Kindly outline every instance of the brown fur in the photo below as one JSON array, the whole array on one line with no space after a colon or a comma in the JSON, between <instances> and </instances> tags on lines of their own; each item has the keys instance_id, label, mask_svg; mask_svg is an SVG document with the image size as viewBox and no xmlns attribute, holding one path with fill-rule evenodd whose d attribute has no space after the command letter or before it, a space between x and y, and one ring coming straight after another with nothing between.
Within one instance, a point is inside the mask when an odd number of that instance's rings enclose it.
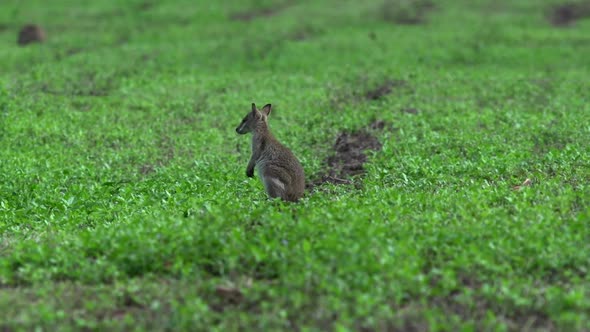
<instances>
[{"instance_id":1,"label":"brown fur","mask_svg":"<svg viewBox=\"0 0 590 332\"><path fill-rule=\"evenodd\" d=\"M299 161L291 151L283 145L273 136L268 127L268 116L271 111L271 105L267 104L259 111L253 102L252 107L252 111L245 116L242 122L236 129L238 134L245 134L249 132L253 132L252 141L252 155L246 170L246 175L253 178L254 172L254 167L258 168L258 171L267 193L271 198L279 197L286 201L296 201L303 196L305 187L305 178L304 171Z\"/></svg>"},{"instance_id":2,"label":"brown fur","mask_svg":"<svg viewBox=\"0 0 590 332\"><path fill-rule=\"evenodd\" d=\"M43 29L37 25L31 24L26 24L20 31L18 36L17 43L22 46L25 45L36 42L44 42L46 37L45 38L45 33Z\"/></svg>"}]
</instances>

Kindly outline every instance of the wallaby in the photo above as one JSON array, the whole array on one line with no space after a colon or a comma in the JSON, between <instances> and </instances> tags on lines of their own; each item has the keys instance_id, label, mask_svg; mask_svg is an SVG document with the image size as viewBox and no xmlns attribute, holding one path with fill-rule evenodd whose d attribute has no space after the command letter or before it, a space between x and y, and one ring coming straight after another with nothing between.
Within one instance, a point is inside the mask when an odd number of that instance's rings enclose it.
<instances>
[{"instance_id":1,"label":"wallaby","mask_svg":"<svg viewBox=\"0 0 590 332\"><path fill-rule=\"evenodd\" d=\"M282 200L295 202L304 195L305 181L304 171L299 161L291 151L283 145L271 134L268 124L268 117L271 112L271 104L267 104L260 111L252 102L252 110L243 119L241 123L236 129L237 134L246 134L252 131L252 155L246 170L246 175L253 178L255 165L256 166L267 193L272 198L280 197Z\"/></svg>"}]
</instances>

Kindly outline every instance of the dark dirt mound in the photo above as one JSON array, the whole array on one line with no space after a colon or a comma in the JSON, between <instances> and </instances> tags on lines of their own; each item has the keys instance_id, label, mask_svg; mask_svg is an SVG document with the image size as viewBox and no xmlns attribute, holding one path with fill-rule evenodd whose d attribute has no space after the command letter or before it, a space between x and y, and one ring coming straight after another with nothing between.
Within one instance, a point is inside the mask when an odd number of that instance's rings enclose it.
<instances>
[{"instance_id":1,"label":"dark dirt mound","mask_svg":"<svg viewBox=\"0 0 590 332\"><path fill-rule=\"evenodd\" d=\"M17 41L18 45L23 46L36 42L44 42L46 38L45 32L42 28L37 25L33 24L26 24L19 32Z\"/></svg>"},{"instance_id":2,"label":"dark dirt mound","mask_svg":"<svg viewBox=\"0 0 590 332\"><path fill-rule=\"evenodd\" d=\"M375 121L369 125L369 128L373 130L383 130L386 126L387 125L385 121L381 120L377 120Z\"/></svg>"},{"instance_id":3,"label":"dark dirt mound","mask_svg":"<svg viewBox=\"0 0 590 332\"><path fill-rule=\"evenodd\" d=\"M366 156L363 151L370 149L376 151L381 149L381 144L376 138L366 131L363 130L350 133L345 132L341 133L336 140L334 147L336 154L328 158L327 162L330 168L330 175L342 177L347 176L352 176L360 174L364 172L363 165L366 161Z\"/></svg>"},{"instance_id":4,"label":"dark dirt mound","mask_svg":"<svg viewBox=\"0 0 590 332\"><path fill-rule=\"evenodd\" d=\"M430 0L411 0L407 1L391 0L385 0L381 6L379 12L385 21L392 22L396 24L411 25L426 23L426 17L427 13L435 8L434 2Z\"/></svg>"},{"instance_id":5,"label":"dark dirt mound","mask_svg":"<svg viewBox=\"0 0 590 332\"><path fill-rule=\"evenodd\" d=\"M374 88L366 91L364 95L366 99L371 100L378 100L385 96L389 94L393 91L393 88L401 86L405 84L405 82L400 80L386 80Z\"/></svg>"},{"instance_id":6,"label":"dark dirt mound","mask_svg":"<svg viewBox=\"0 0 590 332\"><path fill-rule=\"evenodd\" d=\"M566 26L571 24L580 19L590 16L590 1L585 2L563 4L555 6L550 9L548 14L548 18L551 23L556 26Z\"/></svg>"},{"instance_id":7,"label":"dark dirt mound","mask_svg":"<svg viewBox=\"0 0 590 332\"><path fill-rule=\"evenodd\" d=\"M293 31L287 35L287 39L294 41L301 41L309 39L313 37L317 36L323 32L319 29L311 26L302 26Z\"/></svg>"},{"instance_id":8,"label":"dark dirt mound","mask_svg":"<svg viewBox=\"0 0 590 332\"><path fill-rule=\"evenodd\" d=\"M216 287L215 292L216 295L219 299L221 301L212 307L216 311L223 311L224 307L228 306L237 305L244 301L244 295L242 291L238 287L232 286L224 286L220 285Z\"/></svg>"},{"instance_id":9,"label":"dark dirt mound","mask_svg":"<svg viewBox=\"0 0 590 332\"><path fill-rule=\"evenodd\" d=\"M370 79L369 76L362 76L350 81L342 87L336 88L328 86L330 107L335 110L341 110L349 107L354 104L360 104L368 101L371 102L382 100L390 94L408 92L413 91L408 81L397 79L386 78L374 79Z\"/></svg>"},{"instance_id":10,"label":"dark dirt mound","mask_svg":"<svg viewBox=\"0 0 590 332\"><path fill-rule=\"evenodd\" d=\"M137 10L142 11L147 11L153 8L154 7L154 3L150 1L143 1L145 2L141 2L137 7Z\"/></svg>"},{"instance_id":11,"label":"dark dirt mound","mask_svg":"<svg viewBox=\"0 0 590 332\"><path fill-rule=\"evenodd\" d=\"M293 5L293 1L289 1L277 4L271 7L235 13L230 15L230 19L236 21L250 21L260 17L267 17L275 15L292 5Z\"/></svg>"},{"instance_id":12,"label":"dark dirt mound","mask_svg":"<svg viewBox=\"0 0 590 332\"><path fill-rule=\"evenodd\" d=\"M325 161L328 170L318 179L307 184L307 188L312 189L316 186L326 183L343 184L351 184L349 177L359 175L365 173L363 165L367 160L367 156L363 153L367 150L379 151L383 146L376 137L372 135L371 131L384 129L388 125L383 121L379 120L374 122L365 128L351 132L341 132L338 136L333 146L335 154L329 157Z\"/></svg>"}]
</instances>

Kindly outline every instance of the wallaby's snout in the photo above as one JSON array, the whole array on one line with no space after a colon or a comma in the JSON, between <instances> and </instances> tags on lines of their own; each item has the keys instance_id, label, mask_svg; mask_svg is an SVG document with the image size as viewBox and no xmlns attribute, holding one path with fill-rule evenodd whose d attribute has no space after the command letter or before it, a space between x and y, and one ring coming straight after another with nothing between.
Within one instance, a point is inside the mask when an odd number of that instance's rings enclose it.
<instances>
[{"instance_id":1,"label":"wallaby's snout","mask_svg":"<svg viewBox=\"0 0 590 332\"><path fill-rule=\"evenodd\" d=\"M245 127L246 123L246 118L244 118L242 122L240 124L236 129L236 132L239 134L246 134L247 132Z\"/></svg>"}]
</instances>

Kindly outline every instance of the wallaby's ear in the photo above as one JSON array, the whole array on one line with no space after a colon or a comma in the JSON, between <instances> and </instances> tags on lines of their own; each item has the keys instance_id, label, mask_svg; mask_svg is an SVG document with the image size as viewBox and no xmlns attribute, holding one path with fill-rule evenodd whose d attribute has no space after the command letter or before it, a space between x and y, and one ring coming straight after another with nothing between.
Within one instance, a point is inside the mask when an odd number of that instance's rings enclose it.
<instances>
[{"instance_id":1,"label":"wallaby's ear","mask_svg":"<svg viewBox=\"0 0 590 332\"><path fill-rule=\"evenodd\" d=\"M256 113L257 109L254 102L253 104L252 102L252 113L256 114L254 113Z\"/></svg>"},{"instance_id":2,"label":"wallaby's ear","mask_svg":"<svg viewBox=\"0 0 590 332\"><path fill-rule=\"evenodd\" d=\"M267 116L269 116L271 112L271 104L266 104L262 109L262 113L266 115Z\"/></svg>"}]
</instances>

